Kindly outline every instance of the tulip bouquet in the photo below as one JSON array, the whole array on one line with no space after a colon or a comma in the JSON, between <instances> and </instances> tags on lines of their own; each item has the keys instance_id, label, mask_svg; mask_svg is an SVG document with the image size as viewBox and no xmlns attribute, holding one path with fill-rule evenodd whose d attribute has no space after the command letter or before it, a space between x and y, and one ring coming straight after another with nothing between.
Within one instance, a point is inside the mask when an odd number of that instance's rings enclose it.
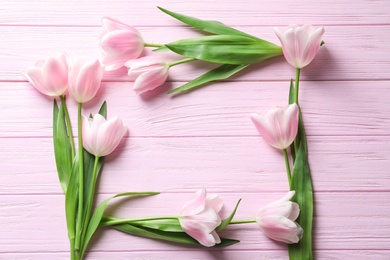
<instances>
[{"instance_id":1,"label":"tulip bouquet","mask_svg":"<svg viewBox=\"0 0 390 260\"><path fill-rule=\"evenodd\" d=\"M319 49L324 31L323 27L303 26L290 26L284 34L275 28L276 33L282 44L282 47L237 30L215 21L206 21L176 13L160 8L164 12L187 24L212 35L189 39L180 40L167 44L152 44L144 42L140 33L134 28L111 18L103 18L103 33L99 40L103 59L85 60L62 53L37 62L35 66L26 70L23 75L41 93L54 99L53 118L53 134L54 152L59 180L65 196L65 209L71 255L71 259L82 259L93 235L98 227L110 227L132 235L192 245L202 245L206 247L231 245L240 241L233 239L220 237L218 233L230 225L257 223L262 231L271 239L290 244L289 251L290 259L312 259L312 238L313 192L308 161L308 152L304 127L298 100L300 70L311 62ZM83 115L83 104L93 99L99 89L104 72L127 66L128 74L134 81L134 90L139 93L154 89L166 81L170 67L196 60L201 60L221 64L220 66L173 90L169 93L192 90L212 81L226 79L250 65L283 54L290 64L296 68L296 79L290 81L289 106L282 108L274 108L264 115L252 114L252 120L265 141L283 153L290 190L284 197L265 206L261 209L256 218L247 220L234 220L240 199L230 214L224 220L220 214L223 202L216 194L210 194L203 188L197 191L189 202L184 204L179 214L174 216L160 216L125 219L105 215L104 211L111 199L126 196L147 196L160 194L156 192L125 192L109 197L94 208L94 199L97 192L97 179L102 170L104 157L113 152L127 132L127 128L119 117L107 118L107 103L103 103L97 114ZM145 47L153 47L157 51L172 51L186 58L169 64L156 55L140 57ZM73 130L67 106L67 95L77 103L77 146L75 149Z\"/></svg>"}]
</instances>

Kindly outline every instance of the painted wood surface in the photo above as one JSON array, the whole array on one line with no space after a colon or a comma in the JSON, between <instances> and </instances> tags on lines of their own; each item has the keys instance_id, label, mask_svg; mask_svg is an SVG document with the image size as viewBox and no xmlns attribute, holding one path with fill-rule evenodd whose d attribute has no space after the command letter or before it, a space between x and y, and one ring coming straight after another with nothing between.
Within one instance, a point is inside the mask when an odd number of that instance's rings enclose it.
<instances>
[{"instance_id":1,"label":"painted wood surface","mask_svg":"<svg viewBox=\"0 0 390 260\"><path fill-rule=\"evenodd\" d=\"M390 259L390 44L390 2L386 0L308 1L255 0L235 1L168 1L164 2L127 0L18 1L2 0L0 6L0 91L0 259L68 259L68 245L64 212L64 198L56 175L51 134L52 101L35 91L19 73L38 60L59 51L90 57L98 56L97 39L101 31L100 20L102 16L111 16L137 27L148 42L164 42L201 35L155 9L157 5L200 18L219 20L229 25L278 44L273 27L284 27L292 23L325 25L325 44L312 64L302 71L300 101L307 130L316 203L315 222L315 259ZM294 71L282 57L253 67L224 82L219 82L183 96L168 96L165 92L190 80L213 66L202 61L172 68L168 82L160 88L141 97L135 94L124 69L106 74L97 98L85 105L85 113L94 112L103 100L107 100L109 116L120 115L129 127L129 133L116 151L108 157L99 184L98 201L118 192L151 190L162 191L162 195L136 200L115 200L108 209L109 213L125 217L177 214L191 193L204 185L210 192L219 193L225 202L224 214L228 213L239 198L243 199L237 218L253 218L261 206L283 195L288 189L283 159L280 153L265 144L250 121L249 113L264 111L273 106L286 104L289 79L294 76ZM186 259L225 260L288 259L286 246L267 239L255 224L231 228L223 234L237 236L242 243L222 249L190 248L126 235L113 230L101 229L94 238L86 259L126 259L149 260ZM70 114L75 115L75 103L69 101ZM179 56L164 54L165 59L174 60Z\"/></svg>"}]
</instances>

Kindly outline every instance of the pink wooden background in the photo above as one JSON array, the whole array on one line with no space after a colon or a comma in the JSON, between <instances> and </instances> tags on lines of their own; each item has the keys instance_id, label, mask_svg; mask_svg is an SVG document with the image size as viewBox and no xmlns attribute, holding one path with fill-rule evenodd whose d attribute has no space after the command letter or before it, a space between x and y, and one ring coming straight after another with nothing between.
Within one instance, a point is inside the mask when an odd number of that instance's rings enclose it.
<instances>
[{"instance_id":1,"label":"pink wooden background","mask_svg":"<svg viewBox=\"0 0 390 260\"><path fill-rule=\"evenodd\" d=\"M68 244L64 212L64 198L56 174L51 137L52 101L40 94L29 85L20 73L39 59L60 51L91 57L98 56L97 39L101 31L100 20L102 16L111 16L137 27L148 42L167 42L199 34L159 11L155 5L205 19L215 19L278 44L273 26L285 27L290 23L325 25L325 42L314 62L303 70L300 99L307 130L316 204L315 221L315 259L390 259L390 41L390 2L386 0L328 0L318 1L298 0L290 1L274 0L198 1L104 0L36 1L2 0L0 4L0 170L0 259L68 259ZM106 75L97 99L85 105L85 113L96 111L102 100L107 100L109 116L120 115L129 127L129 134L114 154L108 156L100 183L98 201L123 191L161 191L162 195L136 200L117 200L110 205L109 212L123 217L177 214L181 206L195 190L203 186L225 199L225 213L230 212L238 198L243 199L236 218L253 218L261 206L283 195L288 189L283 159L279 153L265 144L250 121L249 113L263 111L273 106L287 104L288 81L295 72L282 58L252 67L224 83L217 83L184 96L173 97L164 93L168 90L190 80L212 66L202 62L175 67L171 71L169 82L154 92L142 97L135 94L124 70ZM141 260L198 259L217 260L288 259L286 245L271 241L260 232L256 223L227 229L223 234L240 239L241 243L222 249L190 248L131 236L103 228L94 237L87 259L134 259ZM69 101L71 113L75 116L75 104Z\"/></svg>"}]
</instances>

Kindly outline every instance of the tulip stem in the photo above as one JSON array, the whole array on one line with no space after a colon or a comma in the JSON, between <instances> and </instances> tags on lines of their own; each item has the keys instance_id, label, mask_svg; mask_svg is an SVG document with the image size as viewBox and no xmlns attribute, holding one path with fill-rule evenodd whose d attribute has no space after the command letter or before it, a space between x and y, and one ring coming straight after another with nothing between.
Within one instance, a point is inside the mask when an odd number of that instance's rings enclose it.
<instances>
[{"instance_id":1,"label":"tulip stem","mask_svg":"<svg viewBox=\"0 0 390 260\"><path fill-rule=\"evenodd\" d=\"M298 106L298 98L299 88L300 72L300 68L297 68L296 71L295 89L294 92L294 104L295 102Z\"/></svg>"},{"instance_id":2,"label":"tulip stem","mask_svg":"<svg viewBox=\"0 0 390 260\"><path fill-rule=\"evenodd\" d=\"M150 43L146 43L145 41L144 46L147 47L160 47L164 46L164 44L160 44Z\"/></svg>"},{"instance_id":3,"label":"tulip stem","mask_svg":"<svg viewBox=\"0 0 390 260\"><path fill-rule=\"evenodd\" d=\"M289 160L288 156L287 151L286 149L281 150L283 151L283 153L285 161L287 174L289 186L291 187L291 172L290 167Z\"/></svg>"},{"instance_id":4,"label":"tulip stem","mask_svg":"<svg viewBox=\"0 0 390 260\"><path fill-rule=\"evenodd\" d=\"M101 227L105 226L109 226L121 224L131 223L141 221L147 221L160 220L173 219L177 220L179 218L176 216L159 216L161 217L156 217L138 218L125 219L113 218L109 219L111 220L106 221L102 221L99 226Z\"/></svg>"},{"instance_id":5,"label":"tulip stem","mask_svg":"<svg viewBox=\"0 0 390 260\"><path fill-rule=\"evenodd\" d=\"M241 224L252 223L256 223L256 219L249 219L245 220L235 220L230 222L229 224Z\"/></svg>"},{"instance_id":6,"label":"tulip stem","mask_svg":"<svg viewBox=\"0 0 390 260\"><path fill-rule=\"evenodd\" d=\"M74 143L73 131L72 130L71 123L67 107L66 105L66 101L65 96L61 95L60 97L62 104L64 107L65 117L67 130L68 136L70 140L71 152L72 157L70 158L74 158L75 154Z\"/></svg>"},{"instance_id":7,"label":"tulip stem","mask_svg":"<svg viewBox=\"0 0 390 260\"><path fill-rule=\"evenodd\" d=\"M170 67L171 67L181 64L189 62L196 60L195 58L185 58L187 59L178 60L180 61L173 62L167 65Z\"/></svg>"},{"instance_id":8,"label":"tulip stem","mask_svg":"<svg viewBox=\"0 0 390 260\"><path fill-rule=\"evenodd\" d=\"M76 229L76 237L75 246L76 252L78 252L79 253L81 242L82 225L83 213L83 200L84 188L83 167L83 152L82 131L82 120L81 116L82 110L82 103L78 103L78 142L79 164L79 188L78 197L79 195L78 205Z\"/></svg>"}]
</instances>

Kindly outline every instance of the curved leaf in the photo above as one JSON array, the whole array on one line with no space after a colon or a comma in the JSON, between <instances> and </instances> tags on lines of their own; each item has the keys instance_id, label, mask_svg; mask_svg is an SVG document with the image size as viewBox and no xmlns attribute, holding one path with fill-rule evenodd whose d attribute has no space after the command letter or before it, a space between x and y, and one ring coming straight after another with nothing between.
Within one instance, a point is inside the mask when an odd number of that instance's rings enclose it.
<instances>
[{"instance_id":1,"label":"curved leaf","mask_svg":"<svg viewBox=\"0 0 390 260\"><path fill-rule=\"evenodd\" d=\"M178 243L190 245L201 245L197 241L188 235L184 232L169 232L163 231L156 229L152 229L144 227L137 227L130 224L122 224L118 225L111 226L114 228L123 232L138 236L143 237L161 240ZM239 240L230 239L222 238L221 236L221 243L214 246L219 247L228 246L239 242Z\"/></svg>"},{"instance_id":2,"label":"curved leaf","mask_svg":"<svg viewBox=\"0 0 390 260\"><path fill-rule=\"evenodd\" d=\"M53 115L53 137L54 151L56 163L57 171L60 183L64 193L66 193L67 188L72 170L72 160L73 162L72 153L72 147L70 142L74 142L68 137L65 116L65 106L67 105L62 102L58 108L56 100L54 98Z\"/></svg>"},{"instance_id":3,"label":"curved leaf","mask_svg":"<svg viewBox=\"0 0 390 260\"><path fill-rule=\"evenodd\" d=\"M302 239L296 244L289 245L289 255L291 260L297 260L306 259L310 260L313 259L312 252L312 233L313 211L313 191L309 165L302 141L299 147L294 166L291 184L291 190L295 190L296 194L291 200L299 204L300 208L300 214L297 221L304 231Z\"/></svg>"},{"instance_id":4,"label":"curved leaf","mask_svg":"<svg viewBox=\"0 0 390 260\"><path fill-rule=\"evenodd\" d=\"M248 64L234 65L226 64L218 67L214 69L209 71L195 79L177 88L173 89L168 92L168 94L185 91L189 91L201 86L205 84L213 81L222 80L228 78L249 66Z\"/></svg>"},{"instance_id":5,"label":"curved leaf","mask_svg":"<svg viewBox=\"0 0 390 260\"><path fill-rule=\"evenodd\" d=\"M195 59L224 64L235 64L239 65L244 64L250 64L263 61L283 54L281 47L265 41L256 41L248 37L227 35L213 35L181 40L167 44L166 45L170 50L184 56L190 57Z\"/></svg>"},{"instance_id":6,"label":"curved leaf","mask_svg":"<svg viewBox=\"0 0 390 260\"><path fill-rule=\"evenodd\" d=\"M225 35L230 35L243 36L254 39L255 40L262 40L254 36L235 29L225 25L222 23L218 21L212 21L202 20L194 17L188 16L170 11L161 7L158 7L161 11L188 25L203 31L214 34Z\"/></svg>"},{"instance_id":7,"label":"curved leaf","mask_svg":"<svg viewBox=\"0 0 390 260\"><path fill-rule=\"evenodd\" d=\"M216 228L216 231L220 231L227 227L233 218L242 199L239 199L239 200L236 205L233 211L229 216L228 218L224 219L220 225Z\"/></svg>"},{"instance_id":8,"label":"curved leaf","mask_svg":"<svg viewBox=\"0 0 390 260\"><path fill-rule=\"evenodd\" d=\"M83 255L92 236L96 230L102 218L107 205L111 199L124 196L141 196L156 195L160 193L156 192L128 192L126 193L121 193L111 197L105 200L101 203L99 205L95 210L88 224L88 226L83 243L81 253L81 255Z\"/></svg>"}]
</instances>

